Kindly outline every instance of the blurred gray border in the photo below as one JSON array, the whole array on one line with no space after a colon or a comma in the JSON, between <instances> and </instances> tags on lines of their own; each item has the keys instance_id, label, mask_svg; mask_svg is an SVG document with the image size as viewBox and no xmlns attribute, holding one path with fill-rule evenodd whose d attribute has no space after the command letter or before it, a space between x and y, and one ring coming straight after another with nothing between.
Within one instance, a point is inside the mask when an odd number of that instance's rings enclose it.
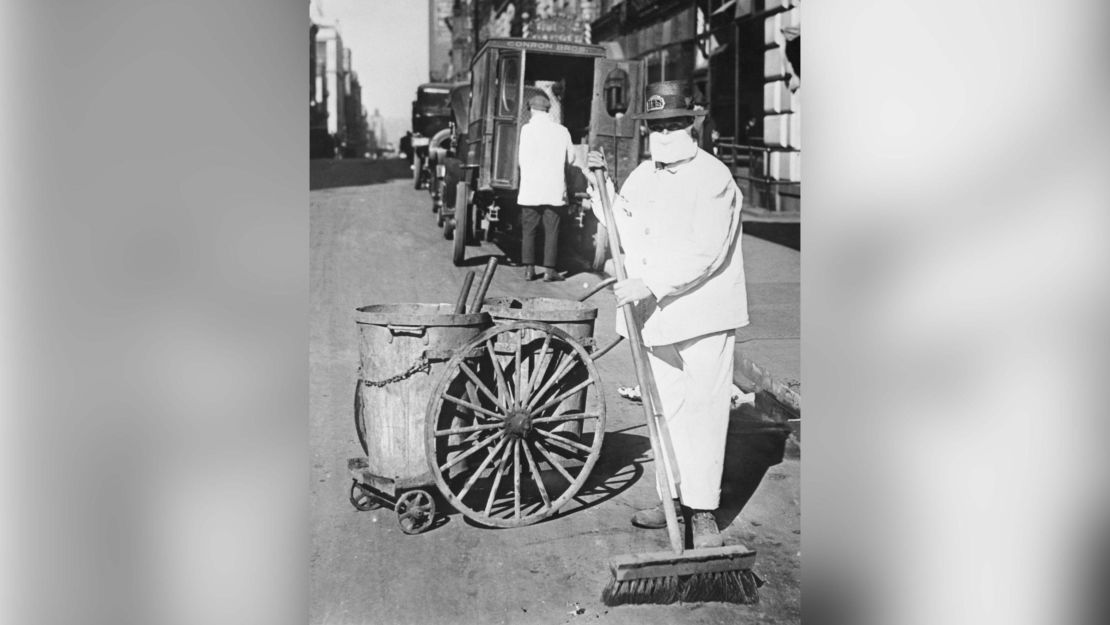
<instances>
[{"instance_id":1,"label":"blurred gray border","mask_svg":"<svg viewBox=\"0 0 1110 625\"><path fill-rule=\"evenodd\" d=\"M307 122L305 102L307 2L298 1L41 3L6 2L2 16L4 331L7 365L3 394L5 588L4 623L302 623L307 620ZM804 531L807 622L970 622L1079 622L1108 579L1093 557L1107 541L1107 425L1101 391L1106 374L1108 145L1107 5L1093 1L807 2L803 355L807 400Z\"/></svg>"}]
</instances>

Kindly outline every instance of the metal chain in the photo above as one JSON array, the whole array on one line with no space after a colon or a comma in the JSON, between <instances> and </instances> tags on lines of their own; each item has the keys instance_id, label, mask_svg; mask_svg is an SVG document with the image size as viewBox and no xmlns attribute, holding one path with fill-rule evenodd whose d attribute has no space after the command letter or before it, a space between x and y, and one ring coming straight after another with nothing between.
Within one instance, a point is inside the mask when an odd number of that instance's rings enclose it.
<instances>
[{"instance_id":1,"label":"metal chain","mask_svg":"<svg viewBox=\"0 0 1110 625\"><path fill-rule=\"evenodd\" d=\"M364 383L373 387L381 387L404 380L420 372L429 372L431 367L431 361L427 358L425 354L421 354L417 361L405 371L386 379L378 381L363 379Z\"/></svg>"}]
</instances>

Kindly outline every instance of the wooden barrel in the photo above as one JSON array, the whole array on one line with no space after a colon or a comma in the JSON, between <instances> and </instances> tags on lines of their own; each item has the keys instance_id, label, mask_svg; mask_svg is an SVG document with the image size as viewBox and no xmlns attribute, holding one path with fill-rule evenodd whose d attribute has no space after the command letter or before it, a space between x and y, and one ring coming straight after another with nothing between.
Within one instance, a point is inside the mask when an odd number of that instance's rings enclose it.
<instances>
[{"instance_id":1,"label":"wooden barrel","mask_svg":"<svg viewBox=\"0 0 1110 625\"><path fill-rule=\"evenodd\" d=\"M387 304L366 306L357 309L356 321L360 332L360 364L355 403L355 419L360 441L367 455L368 469L373 475L397 481L419 482L424 476L431 483L425 456L424 423L429 397L446 363L454 353L492 325L488 313L454 314L452 304Z\"/></svg>"},{"instance_id":2,"label":"wooden barrel","mask_svg":"<svg viewBox=\"0 0 1110 625\"><path fill-rule=\"evenodd\" d=\"M496 324L505 324L517 321L532 321L545 323L557 327L567 333L590 352L595 348L593 334L598 310L596 306L574 300L538 297L532 298L498 297L484 300L484 309ZM586 407L586 390L569 397L559 405L557 412L582 411ZM568 422L555 430L580 434L581 422ZM533 331L527 331L524 337L525 342L531 344L542 341L542 336ZM574 383L582 380L573 377L567 378L568 383ZM601 388L594 392L602 392Z\"/></svg>"}]
</instances>

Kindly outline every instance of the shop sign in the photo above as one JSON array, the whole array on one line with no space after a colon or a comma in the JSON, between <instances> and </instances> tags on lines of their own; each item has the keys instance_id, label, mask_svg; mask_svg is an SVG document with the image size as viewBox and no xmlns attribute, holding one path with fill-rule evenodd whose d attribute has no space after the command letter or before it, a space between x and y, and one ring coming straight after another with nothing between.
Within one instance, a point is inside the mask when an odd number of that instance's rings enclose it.
<instances>
[{"instance_id":1,"label":"shop sign","mask_svg":"<svg viewBox=\"0 0 1110 625\"><path fill-rule=\"evenodd\" d=\"M570 16L560 15L554 15L533 19L525 25L524 38L573 43L590 43L589 31L586 23Z\"/></svg>"}]
</instances>

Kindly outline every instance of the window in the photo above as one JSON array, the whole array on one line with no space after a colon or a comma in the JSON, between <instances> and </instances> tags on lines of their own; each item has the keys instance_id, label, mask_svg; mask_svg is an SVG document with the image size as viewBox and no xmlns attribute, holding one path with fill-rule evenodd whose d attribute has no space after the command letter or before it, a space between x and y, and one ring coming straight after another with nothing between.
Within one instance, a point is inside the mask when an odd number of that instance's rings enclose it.
<instances>
[{"instance_id":1,"label":"window","mask_svg":"<svg viewBox=\"0 0 1110 625\"><path fill-rule=\"evenodd\" d=\"M469 115L471 124L481 121L486 113L486 109L487 95L489 87L486 79L488 56L483 56L473 67L473 90L471 95L470 110Z\"/></svg>"},{"instance_id":2,"label":"window","mask_svg":"<svg viewBox=\"0 0 1110 625\"><path fill-rule=\"evenodd\" d=\"M498 76L500 88L499 109L499 115L515 115L517 111L520 73L520 57L514 54L504 56L500 59Z\"/></svg>"}]
</instances>

